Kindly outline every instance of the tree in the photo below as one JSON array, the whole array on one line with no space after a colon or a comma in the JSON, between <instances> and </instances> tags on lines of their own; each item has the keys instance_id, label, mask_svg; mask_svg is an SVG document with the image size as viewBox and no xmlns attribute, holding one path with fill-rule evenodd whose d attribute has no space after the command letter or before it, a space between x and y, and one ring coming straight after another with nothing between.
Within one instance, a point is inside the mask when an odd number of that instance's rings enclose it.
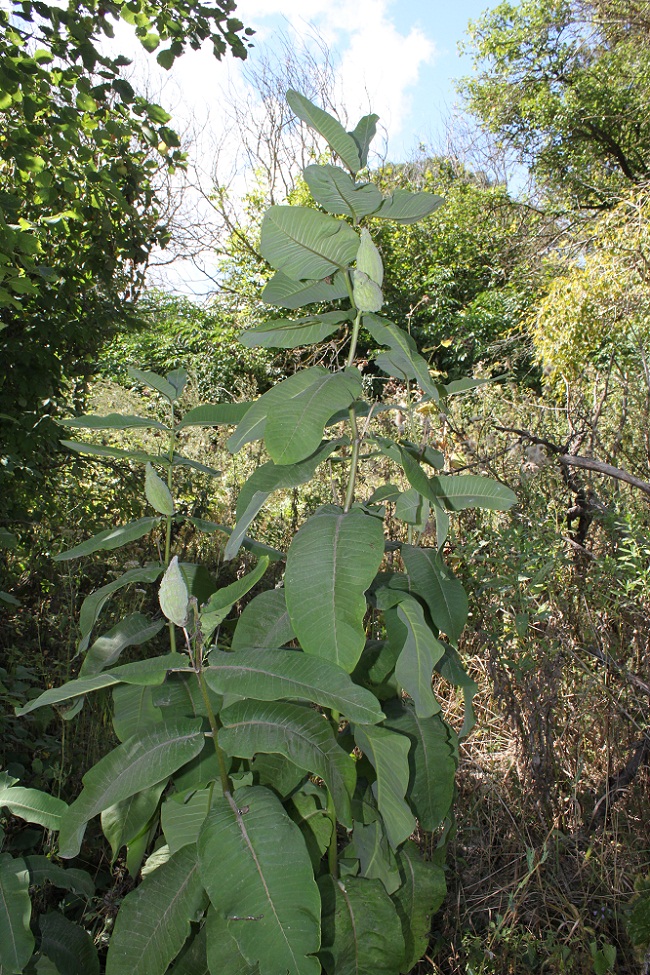
<instances>
[{"instance_id":1,"label":"tree","mask_svg":"<svg viewBox=\"0 0 650 975\"><path fill-rule=\"evenodd\" d=\"M601 208L611 206L621 193L650 176L650 120L647 110L650 93L650 49L647 4L639 0L525 0L519 5L502 3L470 26L470 43L478 75L461 83L471 112L517 154L522 163L529 165L553 208Z\"/></svg>"},{"instance_id":2,"label":"tree","mask_svg":"<svg viewBox=\"0 0 650 975\"><path fill-rule=\"evenodd\" d=\"M157 196L157 183L184 163L178 136L169 126L170 114L138 94L120 72L129 62L125 57L106 54L102 39L113 37L113 22L120 18L132 25L145 50L157 52L157 62L167 69L186 50L209 40L218 59L229 50L237 57L246 58L245 37L253 33L234 17L233 0L217 0L212 6L181 0L140 0L57 4L12 0L9 10L0 11L0 335L0 354L9 366L0 381L0 408L5 472L30 461L42 448L49 427L45 421L67 384L85 376L95 351L117 324L129 318L151 247L166 243L167 235Z\"/></svg>"}]
</instances>

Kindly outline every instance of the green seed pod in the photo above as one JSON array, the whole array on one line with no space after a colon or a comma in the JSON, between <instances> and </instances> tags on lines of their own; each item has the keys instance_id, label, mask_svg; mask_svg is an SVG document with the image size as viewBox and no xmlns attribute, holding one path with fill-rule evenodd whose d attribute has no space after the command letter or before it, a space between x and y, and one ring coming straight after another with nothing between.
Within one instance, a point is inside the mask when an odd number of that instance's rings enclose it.
<instances>
[{"instance_id":1,"label":"green seed pod","mask_svg":"<svg viewBox=\"0 0 650 975\"><path fill-rule=\"evenodd\" d=\"M377 248L372 239L368 230L364 228L361 230L360 241L360 245L357 254L356 266L357 270L365 274L381 288L383 281L383 276L384 272L382 259Z\"/></svg>"}]
</instances>

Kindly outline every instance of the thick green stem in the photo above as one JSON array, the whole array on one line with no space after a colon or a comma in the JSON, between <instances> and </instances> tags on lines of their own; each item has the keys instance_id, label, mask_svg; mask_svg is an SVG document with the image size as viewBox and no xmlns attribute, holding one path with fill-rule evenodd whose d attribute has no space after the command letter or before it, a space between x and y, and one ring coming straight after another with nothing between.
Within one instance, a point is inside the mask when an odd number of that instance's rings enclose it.
<instances>
[{"instance_id":1,"label":"thick green stem","mask_svg":"<svg viewBox=\"0 0 650 975\"><path fill-rule=\"evenodd\" d=\"M328 788L328 793L327 812L332 825L332 833L328 850L328 862L330 874L334 879L338 879L338 861L337 838L337 820L335 807L333 798L330 790Z\"/></svg>"},{"instance_id":2,"label":"thick green stem","mask_svg":"<svg viewBox=\"0 0 650 975\"><path fill-rule=\"evenodd\" d=\"M196 671L201 692L206 708L208 718L212 732L214 747L218 763L222 788L224 793L232 793L233 789L232 783L229 777L226 765L225 755L218 742L218 727L216 718L209 698L208 691L204 676L200 669Z\"/></svg>"},{"instance_id":3,"label":"thick green stem","mask_svg":"<svg viewBox=\"0 0 650 975\"><path fill-rule=\"evenodd\" d=\"M171 427L169 440L168 455L167 485L171 495L173 484L172 476L173 468L173 462L176 440L176 435L174 429L174 404L171 402L170 423ZM165 552L164 555L164 562L166 569L169 565L171 556L171 540L173 516L167 514L166 519ZM170 648L172 653L176 652L177 647L176 642L175 624L170 620L168 624L170 641Z\"/></svg>"},{"instance_id":4,"label":"thick green stem","mask_svg":"<svg viewBox=\"0 0 650 975\"><path fill-rule=\"evenodd\" d=\"M352 436L352 450L349 475L343 511L348 512L353 502L360 450L360 441L355 408L351 406L349 414ZM355 358L361 322L361 311L357 311L352 332L350 347L346 367L352 367Z\"/></svg>"}]
</instances>

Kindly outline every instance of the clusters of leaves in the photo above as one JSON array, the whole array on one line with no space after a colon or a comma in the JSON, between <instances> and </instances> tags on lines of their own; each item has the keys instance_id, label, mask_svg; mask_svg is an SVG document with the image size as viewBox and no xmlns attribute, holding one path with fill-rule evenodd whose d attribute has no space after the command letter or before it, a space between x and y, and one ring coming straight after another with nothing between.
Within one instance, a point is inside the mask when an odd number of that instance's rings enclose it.
<instances>
[{"instance_id":1,"label":"clusters of leaves","mask_svg":"<svg viewBox=\"0 0 650 975\"><path fill-rule=\"evenodd\" d=\"M94 353L105 338L129 317L130 305L152 246L165 244L168 236L157 197L156 184L184 161L168 112L137 93L121 73L128 59L108 54L104 39L112 37L116 18L132 24L145 49L151 51L164 44L156 58L167 69L187 46L196 48L209 37L218 58L229 48L240 58L246 55L243 24L231 16L235 6L232 0L222 0L210 6L185 2L70 2L66 4L15 0L0 12L0 353L11 366L0 380L0 411L2 415L3 469L33 457L54 439L51 425L39 422L53 411L64 382L86 375Z\"/></svg>"},{"instance_id":2,"label":"clusters of leaves","mask_svg":"<svg viewBox=\"0 0 650 975\"><path fill-rule=\"evenodd\" d=\"M120 907L106 959L106 975L132 970L144 975L197 971L344 975L409 972L426 949L430 917L445 895L443 864L453 799L458 735L443 718L432 684L433 671L465 693L465 733L471 725L473 686L455 649L468 614L467 596L442 557L451 513L472 507L506 511L515 500L511 490L483 476L443 474L443 456L429 446L376 434L372 415L395 405L366 401L355 359L361 326L374 338L376 368L416 388L434 410L454 391L435 382L409 333L381 314L384 265L363 220L371 216L410 224L431 214L442 201L429 193L397 190L386 198L375 185L360 180L377 117L367 115L352 132L294 91L287 94L293 112L323 135L343 165L309 166L304 177L325 214L310 207L272 206L262 222L261 253L276 271L262 292L266 303L286 309L347 297L349 308L269 321L241 336L246 347L299 348L337 335L349 344L345 366L303 368L252 402L198 407L179 419L175 409L187 377L180 369L164 377L132 369L132 376L158 392L169 404L168 423L135 416L82 417L66 422L70 428L127 430L155 426L168 438L168 451L159 456L122 452L145 465L145 495L156 514L104 531L57 557L62 561L118 547L151 531L165 534L159 562L133 568L86 598L80 614L82 665L78 678L25 704L20 713L71 700L77 711L88 693L112 689L114 730L121 743L84 775L82 792L61 816L57 853L67 859L79 855L88 823L98 814L115 859L125 846L128 870L136 876L149 850L141 882ZM183 426L231 424L230 451L261 440L270 459L253 473L241 490L233 529L179 515L173 493L173 470L191 463L175 450ZM245 534L271 493L305 483L325 461L343 471L345 497L318 509L295 534L285 555L253 541ZM171 547L173 525L186 519L200 530L228 533L225 558L234 559L243 543L259 558L256 568L221 589L196 566L180 564ZM166 622L133 614L90 643L100 613L110 596L127 585L159 582L159 604L169 629L170 653L120 664L124 649L145 644ZM21 893L1 917L12 938L1 941L2 965L19 972L29 962L34 944L27 924L29 871L11 858L2 864L4 884ZM286 562L282 585L255 595L238 618L229 644L221 638L221 625L234 607L262 578L271 559ZM364 458L387 457L405 488L389 482L367 497L359 496L358 473ZM385 564L384 519L390 502L409 540L391 544L400 556ZM426 861L409 838L417 828L439 832L435 856ZM66 445L83 453L118 456L116 448L71 441ZM435 524L435 546L420 545L430 516ZM43 918L39 951L47 956ZM96 955L86 970L99 970Z\"/></svg>"},{"instance_id":3,"label":"clusters of leaves","mask_svg":"<svg viewBox=\"0 0 650 975\"><path fill-rule=\"evenodd\" d=\"M519 5L503 2L470 25L470 43L479 73L463 83L470 111L518 155L535 176L539 185L546 188L553 207L603 207L611 204L622 188L647 180L650 173L650 126L646 109L650 92L650 67L647 4L633 0L525 0Z\"/></svg>"}]
</instances>

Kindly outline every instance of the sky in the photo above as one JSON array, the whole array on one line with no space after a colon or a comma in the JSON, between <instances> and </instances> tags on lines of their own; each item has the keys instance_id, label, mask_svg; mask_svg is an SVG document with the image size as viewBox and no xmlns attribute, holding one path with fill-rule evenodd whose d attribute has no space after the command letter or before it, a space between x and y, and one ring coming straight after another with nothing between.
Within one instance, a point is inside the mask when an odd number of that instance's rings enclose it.
<instances>
[{"instance_id":1,"label":"sky","mask_svg":"<svg viewBox=\"0 0 650 975\"><path fill-rule=\"evenodd\" d=\"M329 50L336 70L336 102L346 108L351 125L370 110L380 115L381 153L394 161L404 161L416 154L419 144L438 145L458 100L453 80L471 72L471 59L459 56L457 45L464 35L469 21L496 4L498 0L238 0L236 16L256 31L246 64L228 55L219 63L207 47L197 52L189 51L175 62L170 72L164 72L141 49L126 24L117 26L117 43L126 55L133 57L136 80L140 74L154 100L160 101L173 115L172 124L180 131L190 125L195 133L192 164L202 175L203 185L208 185L212 146L227 126L227 90L247 91L246 68L277 48L282 35L298 48L311 36L321 39ZM208 280L187 265L165 269L165 285L189 293L202 294L211 288Z\"/></svg>"}]
</instances>

